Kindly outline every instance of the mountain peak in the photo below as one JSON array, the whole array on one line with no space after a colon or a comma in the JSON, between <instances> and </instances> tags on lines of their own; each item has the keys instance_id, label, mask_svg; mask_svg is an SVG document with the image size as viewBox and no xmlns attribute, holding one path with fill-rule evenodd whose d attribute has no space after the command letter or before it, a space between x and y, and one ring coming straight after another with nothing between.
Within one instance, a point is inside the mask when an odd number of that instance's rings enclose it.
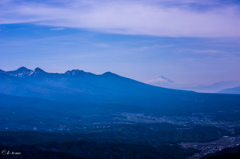
<instances>
[{"instance_id":1,"label":"mountain peak","mask_svg":"<svg viewBox=\"0 0 240 159\"><path fill-rule=\"evenodd\" d=\"M110 73L109 71L102 74L104 76L114 76L118 75L111 72Z\"/></svg>"},{"instance_id":2,"label":"mountain peak","mask_svg":"<svg viewBox=\"0 0 240 159\"><path fill-rule=\"evenodd\" d=\"M67 75L75 76L76 75L82 75L86 73L87 72L85 72L82 70L76 69L72 69L74 70L69 70L66 72L64 73Z\"/></svg>"},{"instance_id":3,"label":"mountain peak","mask_svg":"<svg viewBox=\"0 0 240 159\"><path fill-rule=\"evenodd\" d=\"M31 70L26 68L26 67L23 66L17 69L18 70L20 71L25 70Z\"/></svg>"},{"instance_id":4,"label":"mountain peak","mask_svg":"<svg viewBox=\"0 0 240 159\"><path fill-rule=\"evenodd\" d=\"M25 67L21 67L19 68L15 71L27 74L29 74L33 71Z\"/></svg>"},{"instance_id":5,"label":"mountain peak","mask_svg":"<svg viewBox=\"0 0 240 159\"><path fill-rule=\"evenodd\" d=\"M38 67L36 68L35 68L34 72L44 72L45 74L45 71Z\"/></svg>"},{"instance_id":6,"label":"mountain peak","mask_svg":"<svg viewBox=\"0 0 240 159\"><path fill-rule=\"evenodd\" d=\"M171 80L162 75L158 75L160 76L157 76L154 78L145 82L146 84L150 84L151 85L163 87L163 86L169 88L171 88L173 86L174 82L174 81Z\"/></svg>"},{"instance_id":7,"label":"mountain peak","mask_svg":"<svg viewBox=\"0 0 240 159\"><path fill-rule=\"evenodd\" d=\"M170 83L175 83L173 81L169 79L162 75L160 75L156 78L160 80L159 81Z\"/></svg>"},{"instance_id":8,"label":"mountain peak","mask_svg":"<svg viewBox=\"0 0 240 159\"><path fill-rule=\"evenodd\" d=\"M11 76L19 77L23 77L28 76L32 73L32 70L28 69L25 67L21 67L16 70L12 71L7 71L6 73Z\"/></svg>"},{"instance_id":9,"label":"mountain peak","mask_svg":"<svg viewBox=\"0 0 240 159\"><path fill-rule=\"evenodd\" d=\"M48 73L46 72L40 68L38 67L36 68L35 69L32 73L31 71L31 74L28 76L35 77L41 77L45 75L46 74Z\"/></svg>"},{"instance_id":10,"label":"mountain peak","mask_svg":"<svg viewBox=\"0 0 240 159\"><path fill-rule=\"evenodd\" d=\"M166 83L175 83L173 81L167 78L162 75L160 75L151 80L145 82L145 83L152 84Z\"/></svg>"}]
</instances>

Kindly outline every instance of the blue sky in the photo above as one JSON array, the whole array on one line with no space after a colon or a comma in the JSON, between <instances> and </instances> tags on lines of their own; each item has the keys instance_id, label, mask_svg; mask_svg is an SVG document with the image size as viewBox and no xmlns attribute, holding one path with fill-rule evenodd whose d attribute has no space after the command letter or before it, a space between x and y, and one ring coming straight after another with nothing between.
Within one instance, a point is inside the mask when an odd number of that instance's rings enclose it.
<instances>
[{"instance_id":1,"label":"blue sky","mask_svg":"<svg viewBox=\"0 0 240 159\"><path fill-rule=\"evenodd\" d=\"M43 1L37 0L1 0L0 5L0 68L4 70L14 70L21 66L25 66L32 69L36 67L40 67L49 72L64 72L70 69L80 69L98 74L110 71L118 74L124 76L144 82L153 78L159 75L163 75L168 78L179 84L188 85L209 84L220 81L233 80L240 80L239 70L240 66L240 2L236 0L213 0L209 1L205 0L184 0L180 1L174 0L118 0L114 1L106 0L47 0Z\"/></svg>"}]
</instances>

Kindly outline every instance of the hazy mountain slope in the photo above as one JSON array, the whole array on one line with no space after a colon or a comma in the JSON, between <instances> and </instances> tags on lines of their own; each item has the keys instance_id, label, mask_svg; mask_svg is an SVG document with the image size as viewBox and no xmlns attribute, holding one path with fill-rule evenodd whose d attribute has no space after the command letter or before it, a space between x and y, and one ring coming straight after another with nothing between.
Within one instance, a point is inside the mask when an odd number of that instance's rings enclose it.
<instances>
[{"instance_id":1,"label":"hazy mountain slope","mask_svg":"<svg viewBox=\"0 0 240 159\"><path fill-rule=\"evenodd\" d=\"M224 89L218 92L219 93L233 94L240 94L240 86L232 88Z\"/></svg>"},{"instance_id":2,"label":"hazy mountain slope","mask_svg":"<svg viewBox=\"0 0 240 159\"><path fill-rule=\"evenodd\" d=\"M189 88L189 90L193 90L199 92L208 92L215 93L221 90L228 88L235 87L239 85L240 85L240 81L233 81L229 80L231 81L222 81L214 83L210 85L200 85L195 87Z\"/></svg>"},{"instance_id":3,"label":"hazy mountain slope","mask_svg":"<svg viewBox=\"0 0 240 159\"><path fill-rule=\"evenodd\" d=\"M6 72L0 69L0 73L4 73Z\"/></svg>"}]
</instances>

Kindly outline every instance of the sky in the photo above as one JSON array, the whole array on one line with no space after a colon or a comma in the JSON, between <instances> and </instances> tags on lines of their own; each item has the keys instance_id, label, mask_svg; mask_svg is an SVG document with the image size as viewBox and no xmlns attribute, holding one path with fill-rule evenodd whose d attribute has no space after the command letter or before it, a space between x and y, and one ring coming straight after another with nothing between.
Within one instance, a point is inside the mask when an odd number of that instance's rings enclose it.
<instances>
[{"instance_id":1,"label":"sky","mask_svg":"<svg viewBox=\"0 0 240 159\"><path fill-rule=\"evenodd\" d=\"M0 0L0 69L5 70L14 70L22 66L32 69L39 67L48 72L58 72L62 73L72 69L78 69L97 74L101 74L108 71L143 82L148 81L160 75L164 76L178 84L183 85L206 85L221 81L236 80L240 80L240 0L170 0Z\"/></svg>"}]
</instances>

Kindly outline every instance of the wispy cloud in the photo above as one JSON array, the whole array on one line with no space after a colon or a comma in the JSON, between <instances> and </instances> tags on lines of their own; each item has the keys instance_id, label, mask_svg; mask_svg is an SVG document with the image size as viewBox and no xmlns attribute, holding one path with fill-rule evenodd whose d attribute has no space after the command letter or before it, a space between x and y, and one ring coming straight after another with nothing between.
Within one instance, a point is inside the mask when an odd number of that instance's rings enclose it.
<instances>
[{"instance_id":1,"label":"wispy cloud","mask_svg":"<svg viewBox=\"0 0 240 159\"><path fill-rule=\"evenodd\" d=\"M64 28L52 28L54 29L49 29L52 30L56 31L59 30L64 30Z\"/></svg>"},{"instance_id":2,"label":"wispy cloud","mask_svg":"<svg viewBox=\"0 0 240 159\"><path fill-rule=\"evenodd\" d=\"M213 55L220 54L224 53L224 52L220 50L206 49L181 49L180 52L188 52L196 54L206 54Z\"/></svg>"},{"instance_id":3,"label":"wispy cloud","mask_svg":"<svg viewBox=\"0 0 240 159\"><path fill-rule=\"evenodd\" d=\"M101 1L95 0L91 0L87 1L83 0L68 0L64 1L58 0L47 0L48 4L44 1L24 1L16 3L13 1L5 0L3 4L0 7L0 24L25 23L32 23L42 25L60 27L68 27L92 30L108 33L129 34L159 36L182 37L240 37L240 28L239 4L236 3L222 4L221 1L214 0L210 2L205 0L201 1L193 0L184 0L180 2L175 0L165 1L167 0L129 0L115 1L105 0Z\"/></svg>"}]
</instances>

